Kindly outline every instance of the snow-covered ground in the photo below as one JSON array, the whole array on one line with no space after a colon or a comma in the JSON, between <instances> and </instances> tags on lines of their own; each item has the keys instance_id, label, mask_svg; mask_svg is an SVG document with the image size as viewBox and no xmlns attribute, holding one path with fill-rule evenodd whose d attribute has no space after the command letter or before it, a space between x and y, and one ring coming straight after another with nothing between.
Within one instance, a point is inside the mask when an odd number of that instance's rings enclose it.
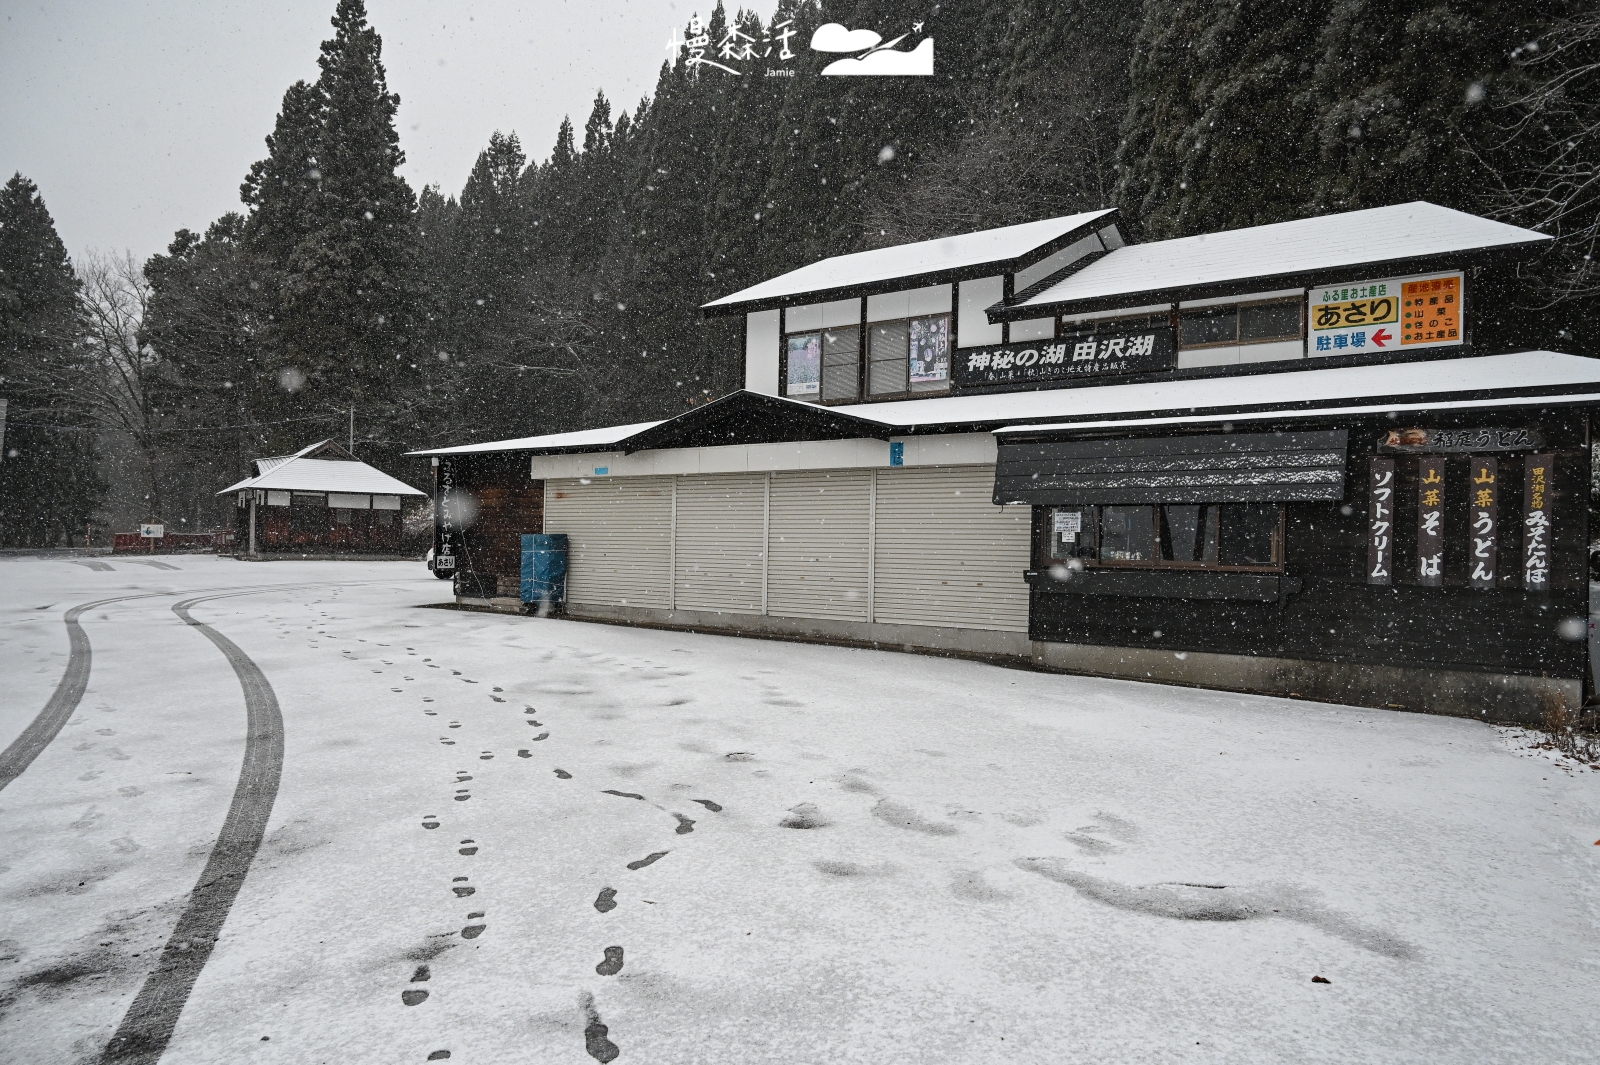
<instances>
[{"instance_id":1,"label":"snow-covered ground","mask_svg":"<svg viewBox=\"0 0 1600 1065\"><path fill-rule=\"evenodd\" d=\"M80 706L53 742L0 795L0 1061L31 1064L97 1060L160 955L228 813L245 747L245 701L230 661L170 608L207 590L260 588L191 608L261 667L285 723L282 779L263 843L175 1029L163 1063L332 1062L583 1063L615 1046L619 1062L1592 1062L1600 1025L1600 771L1558 763L1523 737L1469 721L1026 672L927 657L430 609L449 594L416 563L247 563L199 557L97 569L70 560L0 559L0 746L11 743L48 702L67 661L66 609L96 599L153 593L86 612L93 667Z\"/></svg>"}]
</instances>

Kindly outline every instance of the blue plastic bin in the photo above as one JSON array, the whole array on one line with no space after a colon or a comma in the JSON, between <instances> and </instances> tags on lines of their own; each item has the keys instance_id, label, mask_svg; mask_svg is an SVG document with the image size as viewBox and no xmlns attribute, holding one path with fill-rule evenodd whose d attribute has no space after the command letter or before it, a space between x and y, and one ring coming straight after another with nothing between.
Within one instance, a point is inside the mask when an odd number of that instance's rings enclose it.
<instances>
[{"instance_id":1,"label":"blue plastic bin","mask_svg":"<svg viewBox=\"0 0 1600 1065\"><path fill-rule=\"evenodd\" d=\"M543 609L556 610L564 603L568 560L568 537L564 534L523 534L521 538L521 599L524 603L538 605Z\"/></svg>"}]
</instances>

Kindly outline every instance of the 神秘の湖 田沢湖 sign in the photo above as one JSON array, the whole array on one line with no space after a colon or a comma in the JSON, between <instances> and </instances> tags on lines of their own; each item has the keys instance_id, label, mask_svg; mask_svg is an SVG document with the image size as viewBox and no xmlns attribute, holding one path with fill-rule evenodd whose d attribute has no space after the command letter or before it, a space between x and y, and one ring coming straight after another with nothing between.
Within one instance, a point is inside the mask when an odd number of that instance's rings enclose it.
<instances>
[{"instance_id":1,"label":"\u795e\u79d8\u306e\u6e56 \u7530\u6ca2\u6e56 sign","mask_svg":"<svg viewBox=\"0 0 1600 1065\"><path fill-rule=\"evenodd\" d=\"M974 385L1064 379L1083 376L1117 375L1170 369L1176 365L1176 346L1171 328L1165 326L1123 331L1067 334L1056 339L1033 341L960 350L954 358L956 383Z\"/></svg>"}]
</instances>

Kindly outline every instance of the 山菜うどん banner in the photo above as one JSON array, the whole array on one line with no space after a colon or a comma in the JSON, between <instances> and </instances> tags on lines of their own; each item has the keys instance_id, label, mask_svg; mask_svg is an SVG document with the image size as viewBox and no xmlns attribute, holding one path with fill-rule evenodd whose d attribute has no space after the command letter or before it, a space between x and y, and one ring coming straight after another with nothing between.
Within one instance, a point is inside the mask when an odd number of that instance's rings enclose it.
<instances>
[{"instance_id":1,"label":"\u5c71\u83dc\u3046\u3069\u3093 banner","mask_svg":"<svg viewBox=\"0 0 1600 1065\"><path fill-rule=\"evenodd\" d=\"M1309 354L1319 357L1459 345L1465 342L1463 273L1455 272L1318 286L1309 291Z\"/></svg>"}]
</instances>

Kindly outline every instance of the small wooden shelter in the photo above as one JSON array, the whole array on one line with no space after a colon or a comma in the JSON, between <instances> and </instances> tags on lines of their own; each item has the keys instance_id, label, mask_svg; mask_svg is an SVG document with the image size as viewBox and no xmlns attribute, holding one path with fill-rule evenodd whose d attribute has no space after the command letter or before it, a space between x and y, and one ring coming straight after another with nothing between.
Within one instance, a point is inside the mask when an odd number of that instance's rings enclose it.
<instances>
[{"instance_id":1,"label":"small wooden shelter","mask_svg":"<svg viewBox=\"0 0 1600 1065\"><path fill-rule=\"evenodd\" d=\"M249 556L277 555L316 556L373 555L390 556L407 552L408 545L404 530L406 512L423 504L426 494L363 462L331 440L323 440L289 456L266 457L252 460L252 476L218 492L218 496L234 495L236 540Z\"/></svg>"}]
</instances>

